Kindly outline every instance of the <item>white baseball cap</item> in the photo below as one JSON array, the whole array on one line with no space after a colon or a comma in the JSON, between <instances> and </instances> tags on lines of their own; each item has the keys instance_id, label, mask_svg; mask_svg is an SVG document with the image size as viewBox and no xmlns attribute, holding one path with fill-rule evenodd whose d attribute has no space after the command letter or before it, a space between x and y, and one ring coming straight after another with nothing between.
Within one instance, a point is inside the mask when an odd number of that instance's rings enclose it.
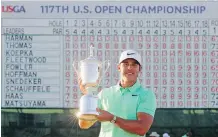
<instances>
[{"instance_id":1,"label":"white baseball cap","mask_svg":"<svg viewBox=\"0 0 218 137\"><path fill-rule=\"evenodd\" d=\"M155 137L159 137L160 136L157 132L153 132L149 135Z\"/></svg>"},{"instance_id":2,"label":"white baseball cap","mask_svg":"<svg viewBox=\"0 0 218 137\"><path fill-rule=\"evenodd\" d=\"M133 50L126 50L122 52L119 60L119 64L126 59L130 59L128 58L135 59L137 62L138 60L138 62L141 66L141 56L140 55L137 51Z\"/></svg>"},{"instance_id":3,"label":"white baseball cap","mask_svg":"<svg viewBox=\"0 0 218 137\"><path fill-rule=\"evenodd\" d=\"M164 137L170 137L168 133L164 133L163 136Z\"/></svg>"}]
</instances>

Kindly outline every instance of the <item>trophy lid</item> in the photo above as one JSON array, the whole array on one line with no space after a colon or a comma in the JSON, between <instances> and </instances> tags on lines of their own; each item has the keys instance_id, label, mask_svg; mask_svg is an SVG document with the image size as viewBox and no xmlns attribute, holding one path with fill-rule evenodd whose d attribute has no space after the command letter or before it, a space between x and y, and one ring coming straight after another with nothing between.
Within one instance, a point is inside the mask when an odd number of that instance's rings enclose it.
<instances>
[{"instance_id":1,"label":"trophy lid","mask_svg":"<svg viewBox=\"0 0 218 137\"><path fill-rule=\"evenodd\" d=\"M94 54L95 52L94 51L95 49L93 45L90 46L89 57L83 60L81 60L81 63L84 64L100 64L100 62L96 57Z\"/></svg>"}]
</instances>

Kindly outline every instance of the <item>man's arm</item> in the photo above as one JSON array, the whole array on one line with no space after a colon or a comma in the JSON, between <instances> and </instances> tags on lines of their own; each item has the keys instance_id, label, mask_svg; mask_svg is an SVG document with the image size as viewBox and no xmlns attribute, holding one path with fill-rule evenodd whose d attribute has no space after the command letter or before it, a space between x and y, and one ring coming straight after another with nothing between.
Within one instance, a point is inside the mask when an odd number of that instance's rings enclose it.
<instances>
[{"instance_id":1,"label":"man's arm","mask_svg":"<svg viewBox=\"0 0 218 137\"><path fill-rule=\"evenodd\" d=\"M147 132L150 128L153 122L153 116L150 115L146 113L142 112L138 112L137 115L137 120L129 120L123 119L119 117L116 118L116 122L115 125L123 129L128 132L140 135L142 136L147 133ZM100 113L97 117L98 120L102 122L109 121L111 121L113 118L115 116L107 111L103 110L99 108L95 109Z\"/></svg>"},{"instance_id":2,"label":"man's arm","mask_svg":"<svg viewBox=\"0 0 218 137\"><path fill-rule=\"evenodd\" d=\"M137 120L128 120L117 117L116 122L115 124L119 127L126 131L131 133L140 135L142 136L147 133L151 126L153 122L153 118L155 113L156 107L156 100L155 95L153 92L147 91L149 92L142 92L147 95L141 95L139 101L139 105L137 109ZM112 120L114 116L110 113L104 110L98 108L96 109L99 113L99 115L97 117L98 120L103 122L106 121L110 121Z\"/></svg>"},{"instance_id":3,"label":"man's arm","mask_svg":"<svg viewBox=\"0 0 218 137\"><path fill-rule=\"evenodd\" d=\"M141 94L139 100L139 105L137 109L137 120L126 120L118 117L116 121L116 125L121 128L127 131L128 132L134 133L142 136L143 135L147 133L151 126L153 122L153 119L156 108L156 98L154 93L150 91L145 91L147 92L143 92L142 96Z\"/></svg>"},{"instance_id":4,"label":"man's arm","mask_svg":"<svg viewBox=\"0 0 218 137\"><path fill-rule=\"evenodd\" d=\"M147 133L151 126L153 122L153 117L150 115L142 112L138 112L140 113L137 113L138 120L126 120L119 117L117 117L116 122L115 124L119 127L127 131L128 132L140 135L141 136L145 135Z\"/></svg>"}]
</instances>

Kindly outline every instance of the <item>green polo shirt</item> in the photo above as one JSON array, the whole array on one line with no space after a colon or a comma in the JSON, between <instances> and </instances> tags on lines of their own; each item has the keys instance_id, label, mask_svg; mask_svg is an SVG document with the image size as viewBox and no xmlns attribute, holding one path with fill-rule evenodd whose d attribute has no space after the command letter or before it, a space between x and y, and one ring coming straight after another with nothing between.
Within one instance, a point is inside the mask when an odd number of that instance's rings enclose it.
<instances>
[{"instance_id":1,"label":"green polo shirt","mask_svg":"<svg viewBox=\"0 0 218 137\"><path fill-rule=\"evenodd\" d=\"M123 88L118 84L109 88L106 88L101 91L98 95L99 98L98 107L124 119L132 120L136 120L137 118L137 113L139 112L143 112L148 114L154 117L155 112L156 108L156 101L155 94L151 91L142 87L138 81L131 87L127 88ZM138 135L127 132L113 124L109 122L101 122L101 129L99 137L141 137Z\"/></svg>"}]
</instances>

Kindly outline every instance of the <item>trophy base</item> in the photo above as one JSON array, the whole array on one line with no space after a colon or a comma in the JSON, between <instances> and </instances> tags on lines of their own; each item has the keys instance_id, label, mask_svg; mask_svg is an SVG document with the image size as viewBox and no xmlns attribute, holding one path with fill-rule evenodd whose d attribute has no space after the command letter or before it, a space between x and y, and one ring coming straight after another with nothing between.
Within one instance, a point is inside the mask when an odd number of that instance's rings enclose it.
<instances>
[{"instance_id":1,"label":"trophy base","mask_svg":"<svg viewBox=\"0 0 218 137\"><path fill-rule=\"evenodd\" d=\"M94 121L88 121L79 119L79 127L82 129L87 129L91 127L93 124L94 126L94 123L98 120Z\"/></svg>"},{"instance_id":2,"label":"trophy base","mask_svg":"<svg viewBox=\"0 0 218 137\"><path fill-rule=\"evenodd\" d=\"M93 125L94 125L95 122L97 122L97 119L95 114L82 114L78 116L79 121L79 125L81 129L87 129L91 127Z\"/></svg>"},{"instance_id":3,"label":"trophy base","mask_svg":"<svg viewBox=\"0 0 218 137\"><path fill-rule=\"evenodd\" d=\"M88 121L93 121L97 120L96 116L98 115L95 114L80 114L78 117L78 119Z\"/></svg>"}]
</instances>

